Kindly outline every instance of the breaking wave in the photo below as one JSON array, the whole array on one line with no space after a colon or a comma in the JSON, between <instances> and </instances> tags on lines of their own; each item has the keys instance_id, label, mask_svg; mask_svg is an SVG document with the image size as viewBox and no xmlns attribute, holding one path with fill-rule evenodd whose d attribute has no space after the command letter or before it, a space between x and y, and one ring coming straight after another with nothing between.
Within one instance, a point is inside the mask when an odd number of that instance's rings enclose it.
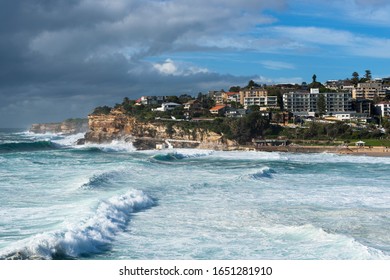
<instances>
[{"instance_id":1,"label":"breaking wave","mask_svg":"<svg viewBox=\"0 0 390 280\"><path fill-rule=\"evenodd\" d=\"M265 178L272 178L274 173L277 173L274 170L266 166L264 167L263 167L257 172L253 174L251 174L248 176L252 179L257 180Z\"/></svg>"},{"instance_id":2,"label":"breaking wave","mask_svg":"<svg viewBox=\"0 0 390 280\"><path fill-rule=\"evenodd\" d=\"M132 142L128 142L116 140L110 143L104 144L87 144L79 146L77 148L90 150L94 150L99 149L100 151L107 152L135 152L136 148L134 147Z\"/></svg>"},{"instance_id":3,"label":"breaking wave","mask_svg":"<svg viewBox=\"0 0 390 280\"><path fill-rule=\"evenodd\" d=\"M0 144L0 153L15 152L25 152L36 151L47 150L51 150L59 148L60 147L56 144L50 141L39 141L35 142L26 142L8 143Z\"/></svg>"},{"instance_id":4,"label":"breaking wave","mask_svg":"<svg viewBox=\"0 0 390 280\"><path fill-rule=\"evenodd\" d=\"M123 195L113 197L106 201L100 203L94 215L78 224L71 225L65 230L58 232L40 234L26 241L18 248L9 250L4 253L0 253L0 259L70 259L101 253L110 249L117 234L125 230L130 220L133 213L139 211L149 208L155 205L155 201L143 192L138 190L132 190Z\"/></svg>"},{"instance_id":5,"label":"breaking wave","mask_svg":"<svg viewBox=\"0 0 390 280\"><path fill-rule=\"evenodd\" d=\"M353 238L342 234L328 232L321 228L316 227L311 224L305 224L303 225L295 226L275 225L261 229L279 245L275 247L281 252L289 252L288 256L292 259L302 259L302 255L301 252L294 253L295 248L299 247L306 252L304 259L351 259L359 260L364 259L389 259L389 257L380 250L364 245Z\"/></svg>"},{"instance_id":6,"label":"breaking wave","mask_svg":"<svg viewBox=\"0 0 390 280\"><path fill-rule=\"evenodd\" d=\"M204 151L193 149L195 150L188 150L184 149L182 150L174 151L169 153L161 154L157 154L152 157L154 160L161 161L169 162L186 159L197 158L203 157L211 155L214 151Z\"/></svg>"},{"instance_id":7,"label":"breaking wave","mask_svg":"<svg viewBox=\"0 0 390 280\"><path fill-rule=\"evenodd\" d=\"M88 182L83 184L81 187L83 189L96 189L100 188L109 187L111 184L112 180L119 176L121 172L116 171L112 171L110 172L105 172L100 174L94 175L90 177Z\"/></svg>"}]
</instances>

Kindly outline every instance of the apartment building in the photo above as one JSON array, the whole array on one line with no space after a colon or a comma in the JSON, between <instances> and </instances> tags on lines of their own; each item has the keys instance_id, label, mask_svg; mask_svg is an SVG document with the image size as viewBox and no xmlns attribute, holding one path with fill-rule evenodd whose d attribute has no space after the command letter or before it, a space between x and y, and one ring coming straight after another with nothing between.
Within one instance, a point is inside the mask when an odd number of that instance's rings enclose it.
<instances>
[{"instance_id":1,"label":"apartment building","mask_svg":"<svg viewBox=\"0 0 390 280\"><path fill-rule=\"evenodd\" d=\"M284 109L291 112L295 113L302 112L318 112L317 104L318 98L321 94L325 97L326 110L328 113L339 112L343 112L352 111L352 94L348 92L335 92L319 93L318 89L311 89L311 92L293 92L287 93L283 95L283 101Z\"/></svg>"},{"instance_id":2,"label":"apartment building","mask_svg":"<svg viewBox=\"0 0 390 280\"><path fill-rule=\"evenodd\" d=\"M240 103L246 108L250 107L248 106L256 105L260 106L260 109L274 108L278 108L277 100L277 96L268 96L268 92L266 89L262 88L249 88L251 89L246 89L239 91Z\"/></svg>"},{"instance_id":3,"label":"apartment building","mask_svg":"<svg viewBox=\"0 0 390 280\"><path fill-rule=\"evenodd\" d=\"M263 97L267 97L268 93L266 89L262 88L245 88L247 89L240 90L240 103L245 106L245 98L254 98Z\"/></svg>"},{"instance_id":4,"label":"apartment building","mask_svg":"<svg viewBox=\"0 0 390 280\"><path fill-rule=\"evenodd\" d=\"M352 97L355 99L368 99L373 100L373 99L378 97L383 99L386 95L386 90L384 89L381 81L367 81L369 82L362 83L358 83L357 87L352 89Z\"/></svg>"},{"instance_id":5,"label":"apartment building","mask_svg":"<svg viewBox=\"0 0 390 280\"><path fill-rule=\"evenodd\" d=\"M277 96L262 96L258 97L245 97L244 100L243 106L246 108L250 107L248 106L256 105L260 106L260 110L270 108L278 108L277 100Z\"/></svg>"},{"instance_id":6,"label":"apartment building","mask_svg":"<svg viewBox=\"0 0 390 280\"><path fill-rule=\"evenodd\" d=\"M374 105L375 107L376 113L382 116L383 117L390 117L390 102L382 102Z\"/></svg>"}]
</instances>

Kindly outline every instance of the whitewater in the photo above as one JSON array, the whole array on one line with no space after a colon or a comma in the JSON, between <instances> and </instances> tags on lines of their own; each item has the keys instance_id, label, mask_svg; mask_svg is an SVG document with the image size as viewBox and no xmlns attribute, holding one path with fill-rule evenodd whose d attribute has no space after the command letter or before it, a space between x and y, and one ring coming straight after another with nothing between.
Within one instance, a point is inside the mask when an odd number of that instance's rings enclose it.
<instances>
[{"instance_id":1,"label":"whitewater","mask_svg":"<svg viewBox=\"0 0 390 280\"><path fill-rule=\"evenodd\" d=\"M318 259L364 259L390 259L390 183L389 176L390 158L382 158L328 154L301 154L183 149L169 149L158 151L136 151L130 143L117 141L104 145L92 144L77 146L74 142L84 135L33 134L14 130L0 130L0 259L184 259L206 260L211 259L291 259L295 260Z\"/></svg>"}]
</instances>

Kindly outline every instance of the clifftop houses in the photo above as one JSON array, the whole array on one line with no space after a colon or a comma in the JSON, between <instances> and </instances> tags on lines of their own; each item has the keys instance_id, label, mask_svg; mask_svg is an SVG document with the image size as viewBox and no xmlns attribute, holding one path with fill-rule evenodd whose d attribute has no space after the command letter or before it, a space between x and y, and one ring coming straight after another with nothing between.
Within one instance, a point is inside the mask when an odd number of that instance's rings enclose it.
<instances>
[{"instance_id":1,"label":"clifftop houses","mask_svg":"<svg viewBox=\"0 0 390 280\"><path fill-rule=\"evenodd\" d=\"M199 98L195 99L188 95L184 95L186 102L178 102L182 95L174 102L166 96L143 96L136 100L136 104L141 105L158 105L159 107L154 109L154 111L170 111L180 107L187 113L183 114L189 119L195 113L200 115L207 110L211 116L241 117L251 110L258 110L266 112L283 112L293 116L304 117L308 117L318 115L343 121L353 119L364 122L371 116L375 114L385 117L390 117L390 85L381 80L369 80L355 84L348 80L334 80L326 82L324 86L318 83L321 87L290 85L261 86L257 85L249 86L233 91L226 92L222 90L218 91L209 91L207 95L202 95L202 99L205 97L212 101L212 106L206 106Z\"/></svg>"}]
</instances>

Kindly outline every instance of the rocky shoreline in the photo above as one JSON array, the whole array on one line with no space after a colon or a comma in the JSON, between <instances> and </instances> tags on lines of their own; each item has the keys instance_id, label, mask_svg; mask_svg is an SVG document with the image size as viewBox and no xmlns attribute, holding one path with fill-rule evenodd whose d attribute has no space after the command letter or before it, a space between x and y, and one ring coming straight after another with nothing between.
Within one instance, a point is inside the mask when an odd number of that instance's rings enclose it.
<instances>
[{"instance_id":1,"label":"rocky shoreline","mask_svg":"<svg viewBox=\"0 0 390 280\"><path fill-rule=\"evenodd\" d=\"M29 130L31 132L40 134L51 133L59 133L67 135L82 133L87 132L88 130L88 120L86 119L69 119L62 122L54 123L46 123L32 124Z\"/></svg>"}]
</instances>

